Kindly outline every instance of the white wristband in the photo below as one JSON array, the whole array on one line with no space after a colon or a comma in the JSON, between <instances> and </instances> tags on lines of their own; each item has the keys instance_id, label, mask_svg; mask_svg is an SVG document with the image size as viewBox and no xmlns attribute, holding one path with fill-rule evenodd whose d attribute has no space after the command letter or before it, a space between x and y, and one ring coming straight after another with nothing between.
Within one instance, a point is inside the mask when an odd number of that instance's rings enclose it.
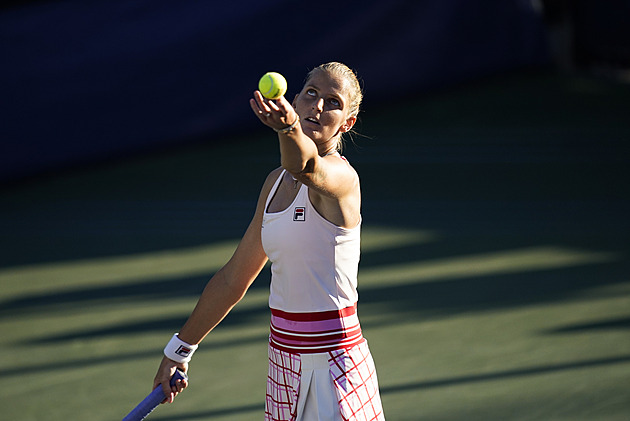
<instances>
[{"instance_id":1,"label":"white wristband","mask_svg":"<svg viewBox=\"0 0 630 421\"><path fill-rule=\"evenodd\" d=\"M198 347L198 345L191 345L179 339L177 332L171 339L164 349L164 355L168 358L176 362L181 363L188 363L191 359L193 354Z\"/></svg>"}]
</instances>

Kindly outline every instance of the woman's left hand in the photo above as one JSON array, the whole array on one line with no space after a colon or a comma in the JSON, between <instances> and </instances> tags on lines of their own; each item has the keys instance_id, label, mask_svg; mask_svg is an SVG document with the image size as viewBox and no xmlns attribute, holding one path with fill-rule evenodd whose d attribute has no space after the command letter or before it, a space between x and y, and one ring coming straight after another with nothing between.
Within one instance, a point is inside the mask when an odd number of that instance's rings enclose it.
<instances>
[{"instance_id":1,"label":"woman's left hand","mask_svg":"<svg viewBox=\"0 0 630 421\"><path fill-rule=\"evenodd\" d=\"M175 397L185 389L188 385L188 380L177 380L174 385L170 386L170 379L178 368L186 373L188 370L188 363L178 363L171 360L166 357L163 357L162 361L155 377L153 385L153 389L159 386L162 387L165 397L166 397L163 403L172 403Z\"/></svg>"},{"instance_id":2,"label":"woman's left hand","mask_svg":"<svg viewBox=\"0 0 630 421\"><path fill-rule=\"evenodd\" d=\"M265 99L258 90L254 92L254 98L250 99L250 105L254 113L262 123L270 127L275 130L281 130L291 125L298 118L296 112L290 103L282 96L275 100Z\"/></svg>"}]
</instances>

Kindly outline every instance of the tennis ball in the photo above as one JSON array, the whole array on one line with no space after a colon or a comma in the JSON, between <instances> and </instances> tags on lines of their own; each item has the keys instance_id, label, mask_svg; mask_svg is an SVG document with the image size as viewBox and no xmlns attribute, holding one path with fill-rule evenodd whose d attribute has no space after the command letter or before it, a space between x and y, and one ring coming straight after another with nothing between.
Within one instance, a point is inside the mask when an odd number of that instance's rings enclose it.
<instances>
[{"instance_id":1,"label":"tennis ball","mask_svg":"<svg viewBox=\"0 0 630 421\"><path fill-rule=\"evenodd\" d=\"M268 99L278 99L286 93L287 87L287 82L285 78L280 74L275 72L267 72L259 81L259 90L264 97Z\"/></svg>"}]
</instances>

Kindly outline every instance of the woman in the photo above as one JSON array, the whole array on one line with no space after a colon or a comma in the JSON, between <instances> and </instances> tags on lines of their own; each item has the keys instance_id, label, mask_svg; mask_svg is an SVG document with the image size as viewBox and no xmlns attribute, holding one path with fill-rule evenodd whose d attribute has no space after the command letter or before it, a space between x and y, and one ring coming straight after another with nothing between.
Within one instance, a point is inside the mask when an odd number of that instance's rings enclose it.
<instances>
[{"instance_id":1,"label":"woman","mask_svg":"<svg viewBox=\"0 0 630 421\"><path fill-rule=\"evenodd\" d=\"M278 133L282 166L269 174L262 188L254 217L231 259L209 281L189 319L165 348L165 355L154 381L154 387L161 384L169 402L188 385L181 380L171 387L168 381L178 367L186 372L192 354L198 345L244 295L269 258L271 262L272 277L269 302L272 314L269 348L269 370L265 411L265 420L384 420L374 365L366 342L362 336L356 309L358 296L356 291L360 236L360 187L358 174L339 153L342 135L350 131L356 122L362 97L361 88L354 73L345 65L334 62L321 65L310 72L302 89L291 104L283 97L273 101L264 99L257 90L249 103L258 119Z\"/></svg>"}]
</instances>

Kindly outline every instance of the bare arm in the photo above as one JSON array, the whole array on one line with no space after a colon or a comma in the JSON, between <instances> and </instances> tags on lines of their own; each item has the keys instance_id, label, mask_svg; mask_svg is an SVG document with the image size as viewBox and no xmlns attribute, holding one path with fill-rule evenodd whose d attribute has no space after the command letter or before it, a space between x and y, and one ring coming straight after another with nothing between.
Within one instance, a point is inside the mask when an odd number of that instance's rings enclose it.
<instances>
[{"instance_id":1,"label":"bare arm","mask_svg":"<svg viewBox=\"0 0 630 421\"><path fill-rule=\"evenodd\" d=\"M262 211L263 202L261 206L260 199L255 215L232 257L208 282L193 312L178 334L180 339L191 344L199 344L211 330L218 325L234 306L242 299L249 287L257 277L267 260L261 241Z\"/></svg>"},{"instance_id":2,"label":"bare arm","mask_svg":"<svg viewBox=\"0 0 630 421\"><path fill-rule=\"evenodd\" d=\"M262 269L267 261L267 257L262 247L261 232L263 214L266 198L279 171L275 170L268 177L261 191L258 201L255 214L232 257L208 282L194 310L178 334L180 339L190 344L197 344L202 341L209 332L220 323L229 312L243 297L248 289ZM161 384L169 402L172 402L176 394L188 385L183 381L172 388L169 384L169 380L177 367L187 371L187 364L179 364L164 357L154 380L154 387Z\"/></svg>"}]
</instances>

